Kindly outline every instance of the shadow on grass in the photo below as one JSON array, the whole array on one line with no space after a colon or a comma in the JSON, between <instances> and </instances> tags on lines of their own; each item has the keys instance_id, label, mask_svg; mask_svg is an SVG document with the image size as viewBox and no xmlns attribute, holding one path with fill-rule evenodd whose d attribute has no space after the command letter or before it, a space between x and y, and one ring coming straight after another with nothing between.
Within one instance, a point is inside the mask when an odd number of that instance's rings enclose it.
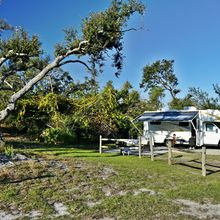
<instances>
[{"instance_id":1,"label":"shadow on grass","mask_svg":"<svg viewBox=\"0 0 220 220\"><path fill-rule=\"evenodd\" d=\"M33 142L17 141L6 141L6 144L11 144L16 149L35 149L40 148L38 149L44 148L46 152L47 151L51 150L52 151L55 149L64 149L62 150L74 148L76 149L89 150L98 150L98 144L87 144L89 143L81 144L83 143L77 144L49 144L37 142Z\"/></svg>"},{"instance_id":2,"label":"shadow on grass","mask_svg":"<svg viewBox=\"0 0 220 220\"><path fill-rule=\"evenodd\" d=\"M49 144L34 142L15 141L7 142L7 143L13 145L14 149L23 151L27 150L27 152L22 152L25 154L34 154L32 155L41 154L47 154L47 153L51 155L58 156L79 157L83 158L87 157L101 157L99 158L106 157L114 157L121 156L120 153L107 153L99 154L98 148L97 145L93 144L79 144L69 145L61 144L57 145L53 144Z\"/></svg>"},{"instance_id":3,"label":"shadow on grass","mask_svg":"<svg viewBox=\"0 0 220 220\"><path fill-rule=\"evenodd\" d=\"M158 158L163 156L167 154L167 152L163 153L159 153L161 152L154 154L154 157L157 158L158 156ZM150 157L150 153L149 155L146 156Z\"/></svg>"},{"instance_id":4,"label":"shadow on grass","mask_svg":"<svg viewBox=\"0 0 220 220\"><path fill-rule=\"evenodd\" d=\"M220 166L218 166L210 164L206 164L206 174L207 176L212 174L219 173L220 171ZM174 165L176 164L187 167L192 168L197 170L201 170L202 172L202 168L192 164L189 164L186 162L182 163L184 162L176 162ZM191 162L192 162L198 165L199 163L202 167L202 163L199 161L193 160L191 160L187 162ZM218 170L212 170L211 168L207 168L207 166L209 167L218 168Z\"/></svg>"},{"instance_id":5,"label":"shadow on grass","mask_svg":"<svg viewBox=\"0 0 220 220\"><path fill-rule=\"evenodd\" d=\"M20 183L30 180L42 179L47 178L55 177L55 175L51 174L47 174L49 175L44 175L33 177L28 177L18 180L6 180L0 181L0 184L9 184L16 183Z\"/></svg>"},{"instance_id":6,"label":"shadow on grass","mask_svg":"<svg viewBox=\"0 0 220 220\"><path fill-rule=\"evenodd\" d=\"M74 152L71 156L71 154L68 155L68 152L66 155L64 154L59 154L55 153L57 154L53 154L57 156L66 156L72 157L70 156L74 157L79 158L97 158L112 157L118 157L123 155L117 154L106 154L98 155L100 154L94 155L88 155L88 153L84 155L81 153L77 155L76 156Z\"/></svg>"},{"instance_id":7,"label":"shadow on grass","mask_svg":"<svg viewBox=\"0 0 220 220\"><path fill-rule=\"evenodd\" d=\"M215 168L219 168L220 170L220 165L213 164L207 163L206 162L206 166L207 166ZM202 164L201 163L200 161L192 160L194 162L198 164Z\"/></svg>"}]
</instances>

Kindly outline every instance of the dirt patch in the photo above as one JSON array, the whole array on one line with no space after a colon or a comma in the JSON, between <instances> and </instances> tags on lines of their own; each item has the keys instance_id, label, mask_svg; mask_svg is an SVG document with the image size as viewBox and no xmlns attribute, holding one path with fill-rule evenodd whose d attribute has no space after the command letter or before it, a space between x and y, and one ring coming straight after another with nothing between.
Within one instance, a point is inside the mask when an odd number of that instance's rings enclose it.
<instances>
[{"instance_id":1,"label":"dirt patch","mask_svg":"<svg viewBox=\"0 0 220 220\"><path fill-rule=\"evenodd\" d=\"M159 194L158 192L148 189L144 188L139 189L131 191L127 191L123 190L119 191L115 190L113 187L105 186L102 189L102 191L107 197L115 195L124 196L126 196L129 192L133 194L135 196L136 196L142 193L152 196L155 196Z\"/></svg>"},{"instance_id":2,"label":"dirt patch","mask_svg":"<svg viewBox=\"0 0 220 220\"><path fill-rule=\"evenodd\" d=\"M3 211L0 211L0 219L3 219L12 220L20 218L22 215L20 214L9 214Z\"/></svg>"},{"instance_id":3,"label":"dirt patch","mask_svg":"<svg viewBox=\"0 0 220 220\"><path fill-rule=\"evenodd\" d=\"M14 212L15 213L10 214L3 211L0 211L0 219L9 220L19 219L22 218L27 217L28 219L41 217L42 215L42 213L38 211L33 211L27 214Z\"/></svg>"},{"instance_id":4,"label":"dirt patch","mask_svg":"<svg viewBox=\"0 0 220 220\"><path fill-rule=\"evenodd\" d=\"M107 217L105 217L100 219L98 220L115 220L115 218Z\"/></svg>"},{"instance_id":5,"label":"dirt patch","mask_svg":"<svg viewBox=\"0 0 220 220\"><path fill-rule=\"evenodd\" d=\"M208 202L204 204L197 203L193 201L189 200L179 199L174 202L182 206L180 210L180 214L188 216L195 217L198 219L210 219L215 220L220 219L220 204L212 204Z\"/></svg>"},{"instance_id":6,"label":"dirt patch","mask_svg":"<svg viewBox=\"0 0 220 220\"><path fill-rule=\"evenodd\" d=\"M118 174L113 168L109 167L104 167L99 174L99 178L100 177L104 180L105 180L110 177L115 175L119 175Z\"/></svg>"},{"instance_id":7,"label":"dirt patch","mask_svg":"<svg viewBox=\"0 0 220 220\"><path fill-rule=\"evenodd\" d=\"M9 220L19 219L24 218L32 219L36 219L43 216L43 215L40 211L36 210L29 212L31 213L26 213L15 211L11 212L13 213L8 213L0 210L0 219ZM57 203L59 202L55 203L54 204L54 209L56 212L57 213L51 216L53 217L57 217L68 216L71 214L68 212L68 208L62 203Z\"/></svg>"},{"instance_id":8,"label":"dirt patch","mask_svg":"<svg viewBox=\"0 0 220 220\"><path fill-rule=\"evenodd\" d=\"M90 208L92 208L96 206L101 204L103 202L99 201L98 202L88 201L86 205Z\"/></svg>"},{"instance_id":9,"label":"dirt patch","mask_svg":"<svg viewBox=\"0 0 220 220\"><path fill-rule=\"evenodd\" d=\"M143 193L154 196L154 195L158 195L159 193L149 189L143 188L139 189L134 191L134 196L136 196L142 193Z\"/></svg>"},{"instance_id":10,"label":"dirt patch","mask_svg":"<svg viewBox=\"0 0 220 220\"><path fill-rule=\"evenodd\" d=\"M69 211L68 213L68 208L62 203L54 203L54 208L57 213L55 216L55 217L59 217L67 215L70 215Z\"/></svg>"},{"instance_id":11,"label":"dirt patch","mask_svg":"<svg viewBox=\"0 0 220 220\"><path fill-rule=\"evenodd\" d=\"M105 196L109 197L107 196L112 196L113 192L112 193L112 188L109 187L109 186L105 186L102 188L102 192L106 195Z\"/></svg>"}]
</instances>

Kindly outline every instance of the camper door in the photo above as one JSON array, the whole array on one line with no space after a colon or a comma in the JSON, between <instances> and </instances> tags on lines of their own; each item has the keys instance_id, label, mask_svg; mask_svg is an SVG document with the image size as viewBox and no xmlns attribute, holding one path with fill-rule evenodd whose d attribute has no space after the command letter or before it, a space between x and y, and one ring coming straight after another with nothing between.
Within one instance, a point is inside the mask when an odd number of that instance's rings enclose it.
<instances>
[{"instance_id":1,"label":"camper door","mask_svg":"<svg viewBox=\"0 0 220 220\"><path fill-rule=\"evenodd\" d=\"M213 123L211 122L208 122L204 123L204 128L205 132L204 137L204 144L207 145L218 145L219 141L219 136L220 136L218 127Z\"/></svg>"}]
</instances>

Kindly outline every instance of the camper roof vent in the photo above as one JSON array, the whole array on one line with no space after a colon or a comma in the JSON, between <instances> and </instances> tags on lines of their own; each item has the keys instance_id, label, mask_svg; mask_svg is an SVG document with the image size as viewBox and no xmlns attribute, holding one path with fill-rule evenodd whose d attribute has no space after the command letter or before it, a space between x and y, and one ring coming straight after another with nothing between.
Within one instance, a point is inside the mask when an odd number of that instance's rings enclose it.
<instances>
[{"instance_id":1,"label":"camper roof vent","mask_svg":"<svg viewBox=\"0 0 220 220\"><path fill-rule=\"evenodd\" d=\"M183 108L185 109L184 110L194 111L198 109L197 108L193 106L187 106Z\"/></svg>"}]
</instances>

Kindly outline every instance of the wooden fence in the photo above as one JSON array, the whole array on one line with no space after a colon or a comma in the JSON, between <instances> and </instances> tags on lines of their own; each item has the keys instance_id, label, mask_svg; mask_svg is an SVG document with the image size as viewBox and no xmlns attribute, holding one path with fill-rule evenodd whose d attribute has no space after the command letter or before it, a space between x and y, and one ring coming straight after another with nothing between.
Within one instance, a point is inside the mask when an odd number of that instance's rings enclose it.
<instances>
[{"instance_id":1,"label":"wooden fence","mask_svg":"<svg viewBox=\"0 0 220 220\"><path fill-rule=\"evenodd\" d=\"M104 138L101 136L100 135L99 152L101 154L103 153L103 149L109 147L104 145L103 144L104 141L123 142L126 142L127 139L120 139ZM201 160L202 168L201 166L202 172L202 176L206 176L206 147L204 146L202 147L201 156ZM171 139L168 141L167 148L168 146L168 165L172 165L173 161L174 161L173 154L173 143ZM150 151L150 155L151 161L153 161L155 160L154 153L154 139L152 135L149 138ZM143 137L139 136L138 140L138 150L139 158L143 157L142 156L142 138Z\"/></svg>"}]
</instances>

